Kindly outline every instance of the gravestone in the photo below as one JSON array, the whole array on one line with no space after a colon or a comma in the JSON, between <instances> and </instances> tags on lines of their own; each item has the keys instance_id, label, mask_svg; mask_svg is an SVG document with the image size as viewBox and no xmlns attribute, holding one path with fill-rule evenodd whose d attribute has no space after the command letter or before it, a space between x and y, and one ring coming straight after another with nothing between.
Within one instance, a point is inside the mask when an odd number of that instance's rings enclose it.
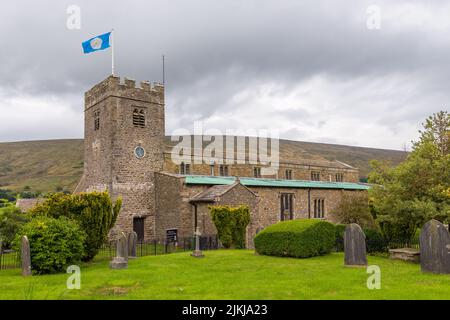
<instances>
[{"instance_id":1,"label":"gravestone","mask_svg":"<svg viewBox=\"0 0 450 320\"><path fill-rule=\"evenodd\" d=\"M21 240L21 254L22 274L24 276L30 276L31 274L31 265L30 246L29 241L27 237L28 236L23 236Z\"/></svg>"},{"instance_id":2,"label":"gravestone","mask_svg":"<svg viewBox=\"0 0 450 320\"><path fill-rule=\"evenodd\" d=\"M420 260L422 272L428 272L442 274L450 274L450 234L443 224L436 220L432 219L425 224L422 229L420 235Z\"/></svg>"},{"instance_id":3,"label":"gravestone","mask_svg":"<svg viewBox=\"0 0 450 320\"><path fill-rule=\"evenodd\" d=\"M191 255L192 256L198 258L205 257L200 249L200 236L201 234L198 227L197 228L194 234L195 236L195 249Z\"/></svg>"},{"instance_id":4,"label":"gravestone","mask_svg":"<svg viewBox=\"0 0 450 320\"><path fill-rule=\"evenodd\" d=\"M132 231L128 236L128 257L132 259L136 258L137 256L136 252L137 246L137 233L134 231Z\"/></svg>"},{"instance_id":5,"label":"gravestone","mask_svg":"<svg viewBox=\"0 0 450 320\"><path fill-rule=\"evenodd\" d=\"M116 247L117 251L116 255L110 263L110 268L113 269L124 269L128 267L128 245L127 238L123 232L121 232L118 240L117 241Z\"/></svg>"},{"instance_id":6,"label":"gravestone","mask_svg":"<svg viewBox=\"0 0 450 320\"><path fill-rule=\"evenodd\" d=\"M366 247L365 235L361 227L357 224L353 223L346 226L344 234L344 251L345 255L344 262L346 266L367 266Z\"/></svg>"}]
</instances>

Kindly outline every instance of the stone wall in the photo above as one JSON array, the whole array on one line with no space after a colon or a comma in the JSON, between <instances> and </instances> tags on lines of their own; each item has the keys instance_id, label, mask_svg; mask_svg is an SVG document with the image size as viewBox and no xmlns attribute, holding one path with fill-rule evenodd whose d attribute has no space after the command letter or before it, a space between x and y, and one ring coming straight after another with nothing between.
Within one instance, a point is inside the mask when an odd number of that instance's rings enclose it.
<instances>
[{"instance_id":1,"label":"stone wall","mask_svg":"<svg viewBox=\"0 0 450 320\"><path fill-rule=\"evenodd\" d=\"M335 175L339 173L343 175L343 181L350 182L359 182L359 171L360 170L340 167L328 167L309 165L304 165L288 163L281 162L278 170L278 174L262 174L262 178L268 178L285 179L285 170L288 169L292 171L292 179L301 180L311 180L311 171L320 172L320 181L335 181ZM254 170L255 165L247 164L229 164L229 176L250 177L254 177ZM190 174L197 175L211 175L211 165L206 163L198 163L190 162ZM164 171L170 173L178 174L180 171L179 165L177 165L172 161L171 154L166 152L164 155ZM219 164L214 164L214 175L219 177ZM262 168L263 166L257 166Z\"/></svg>"},{"instance_id":2,"label":"stone wall","mask_svg":"<svg viewBox=\"0 0 450 320\"><path fill-rule=\"evenodd\" d=\"M118 77L110 76L85 93L85 138L84 142L85 152L84 176L76 192L82 191L103 190L109 191L113 198L122 197L123 201L122 209L111 235L113 236L119 231L130 232L133 228L133 217L145 217L144 234L147 239L153 238L155 229L155 188L154 173L162 170L164 161L163 154L164 124L164 86L157 84L152 85L148 82L141 82L140 87L136 87L135 81L125 78L123 84ZM133 121L133 112L136 107L143 111L145 115L145 127L134 126ZM145 156L139 159L135 156L134 151L137 146L145 148ZM97 116L99 120L99 125L96 131L94 124Z\"/></svg>"}]
</instances>

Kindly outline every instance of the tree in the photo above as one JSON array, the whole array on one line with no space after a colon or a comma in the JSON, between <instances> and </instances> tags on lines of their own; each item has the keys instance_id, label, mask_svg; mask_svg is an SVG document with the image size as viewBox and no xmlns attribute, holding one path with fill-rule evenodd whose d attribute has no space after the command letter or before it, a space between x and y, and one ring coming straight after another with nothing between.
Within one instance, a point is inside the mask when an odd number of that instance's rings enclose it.
<instances>
[{"instance_id":1,"label":"tree","mask_svg":"<svg viewBox=\"0 0 450 320\"><path fill-rule=\"evenodd\" d=\"M388 163L375 161L371 162L372 170L369 176L369 181L375 186L369 191L373 201L373 207L379 217L377 221L386 237L398 240L409 240L415 233L416 229L421 227L427 220L434 218L443 222L450 223L450 154L450 115L446 112L442 111L427 118L423 125L424 130L420 131L420 137L418 141L413 143L413 148L406 160L395 168L391 168Z\"/></svg>"},{"instance_id":2,"label":"tree","mask_svg":"<svg viewBox=\"0 0 450 320\"><path fill-rule=\"evenodd\" d=\"M18 231L23 225L29 221L28 216L22 213L18 208L13 205L8 205L0 209L0 239L4 248L10 249L15 236Z\"/></svg>"},{"instance_id":3,"label":"tree","mask_svg":"<svg viewBox=\"0 0 450 320\"><path fill-rule=\"evenodd\" d=\"M341 199L337 207L333 210L332 214L340 223L345 224L355 223L359 224L362 228L374 228L375 224L374 220L370 211L368 195L364 192L360 193L351 194L344 194Z\"/></svg>"},{"instance_id":4,"label":"tree","mask_svg":"<svg viewBox=\"0 0 450 320\"><path fill-rule=\"evenodd\" d=\"M113 204L107 192L91 192L89 193L70 194L58 193L49 195L45 202L38 205L29 212L33 216L37 216L41 215L56 218L63 216L76 221L87 236L84 242L84 252L83 261L89 261L95 256L102 245L107 239L108 233L115 223L122 204L120 197Z\"/></svg>"}]
</instances>

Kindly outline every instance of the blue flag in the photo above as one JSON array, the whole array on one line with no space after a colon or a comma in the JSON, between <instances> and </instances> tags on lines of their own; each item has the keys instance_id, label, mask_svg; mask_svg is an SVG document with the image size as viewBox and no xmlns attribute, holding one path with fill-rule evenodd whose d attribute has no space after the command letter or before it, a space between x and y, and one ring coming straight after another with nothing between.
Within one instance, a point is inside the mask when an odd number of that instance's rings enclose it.
<instances>
[{"instance_id":1,"label":"blue flag","mask_svg":"<svg viewBox=\"0 0 450 320\"><path fill-rule=\"evenodd\" d=\"M85 54L97 51L106 49L110 47L110 38L111 32L110 32L94 37L82 43L83 50Z\"/></svg>"}]
</instances>

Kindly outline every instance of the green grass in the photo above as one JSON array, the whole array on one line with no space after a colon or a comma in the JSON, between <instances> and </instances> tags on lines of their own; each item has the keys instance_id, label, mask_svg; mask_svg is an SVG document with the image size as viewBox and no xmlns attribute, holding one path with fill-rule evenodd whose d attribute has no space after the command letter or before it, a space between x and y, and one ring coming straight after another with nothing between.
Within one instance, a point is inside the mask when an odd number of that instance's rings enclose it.
<instances>
[{"instance_id":1,"label":"green grass","mask_svg":"<svg viewBox=\"0 0 450 320\"><path fill-rule=\"evenodd\" d=\"M255 255L251 250L219 250L205 252L205 258L197 259L190 256L188 252L157 256L151 256L130 260L128 270L109 270L107 261L99 261L81 266L81 290L66 290L67 274L36 276L25 278L20 275L20 270L8 270L0 271L0 299L446 299L450 298L450 275L421 274L419 265L390 260L386 258L369 256L369 264L377 264L381 269L381 290L368 290L366 286L368 275L365 268L353 268L343 267L343 253L305 259L281 258Z\"/></svg>"}]
</instances>

